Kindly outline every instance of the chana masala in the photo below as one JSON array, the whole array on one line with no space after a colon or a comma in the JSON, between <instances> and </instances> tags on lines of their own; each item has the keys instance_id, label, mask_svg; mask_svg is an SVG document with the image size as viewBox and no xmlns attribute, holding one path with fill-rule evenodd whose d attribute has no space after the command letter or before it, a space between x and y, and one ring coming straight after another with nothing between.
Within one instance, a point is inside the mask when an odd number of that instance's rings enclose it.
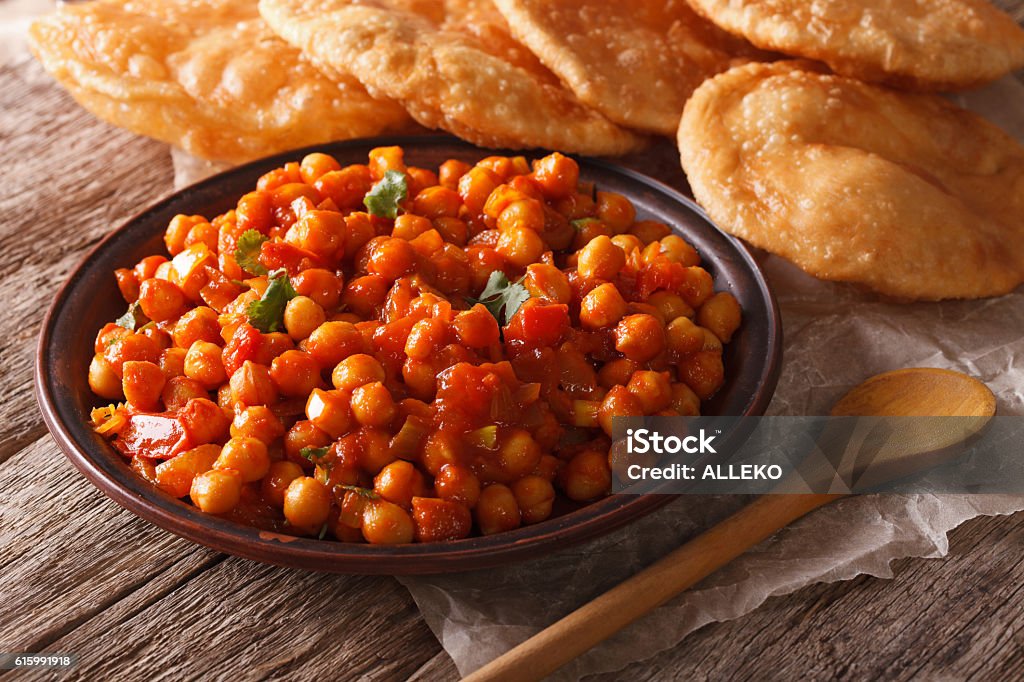
<instances>
[{"instance_id":1,"label":"chana masala","mask_svg":"<svg viewBox=\"0 0 1024 682\"><path fill-rule=\"evenodd\" d=\"M529 164L524 157L490 156L473 165L449 159L436 171L406 165L399 146L371 150L367 164L342 166L328 154L315 153L264 174L234 209L216 217L177 215L163 238L170 256L153 255L114 273L129 310L99 331L88 378L92 392L114 404L93 410L92 422L141 476L172 496L190 499L199 509L265 529L344 541L379 543L433 542L501 532L545 520L557 509L602 498L610 492L614 463L609 460L612 417L620 415L695 415L723 383L722 348L741 323L741 309L731 293L717 292L695 249L663 223L638 219L629 199L580 181L578 163L556 152Z\"/></svg>"}]
</instances>

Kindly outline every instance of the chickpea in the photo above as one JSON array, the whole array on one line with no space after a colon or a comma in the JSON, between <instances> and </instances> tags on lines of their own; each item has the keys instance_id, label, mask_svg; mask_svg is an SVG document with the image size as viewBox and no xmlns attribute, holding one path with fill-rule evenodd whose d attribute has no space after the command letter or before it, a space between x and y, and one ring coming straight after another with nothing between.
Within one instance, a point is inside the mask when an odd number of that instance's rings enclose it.
<instances>
[{"instance_id":1,"label":"chickpea","mask_svg":"<svg viewBox=\"0 0 1024 682\"><path fill-rule=\"evenodd\" d=\"M661 323L651 315L642 313L627 316L620 321L615 329L615 348L627 357L638 362L644 362L653 358L663 351L666 345L665 330Z\"/></svg>"},{"instance_id":2,"label":"chickpea","mask_svg":"<svg viewBox=\"0 0 1024 682\"><path fill-rule=\"evenodd\" d=\"M218 321L218 315L213 309L203 306L199 306L188 311L181 316L174 325L172 335L173 342L176 347L188 350L195 341L203 341L220 344L223 342L220 332L221 328Z\"/></svg>"},{"instance_id":3,"label":"chickpea","mask_svg":"<svg viewBox=\"0 0 1024 682\"><path fill-rule=\"evenodd\" d=\"M306 476L302 476L291 480L284 494L283 507L284 516L291 525L301 529L313 530L323 525L328 519L330 513L331 499L330 493L325 486L314 478Z\"/></svg>"},{"instance_id":4,"label":"chickpea","mask_svg":"<svg viewBox=\"0 0 1024 682\"><path fill-rule=\"evenodd\" d=\"M88 381L90 389L100 397L111 400L118 400L122 398L122 381L114 371L110 364L102 354L97 353L91 361L88 373Z\"/></svg>"},{"instance_id":5,"label":"chickpea","mask_svg":"<svg viewBox=\"0 0 1024 682\"><path fill-rule=\"evenodd\" d=\"M292 286L299 295L310 298L324 311L331 310L337 307L341 296L342 284L341 278L329 270L317 268L311 268L302 271L290 279Z\"/></svg>"},{"instance_id":6,"label":"chickpea","mask_svg":"<svg viewBox=\"0 0 1024 682\"><path fill-rule=\"evenodd\" d=\"M285 429L279 418L267 407L263 405L256 405L239 410L235 415L230 428L230 435L234 438L255 438L269 445L284 435Z\"/></svg>"},{"instance_id":7,"label":"chickpea","mask_svg":"<svg viewBox=\"0 0 1024 682\"><path fill-rule=\"evenodd\" d=\"M687 267L696 266L700 264L700 258L695 248L678 235L671 234L661 238L659 252L673 262L677 262Z\"/></svg>"},{"instance_id":8,"label":"chickpea","mask_svg":"<svg viewBox=\"0 0 1024 682\"><path fill-rule=\"evenodd\" d=\"M521 523L521 515L515 496L509 488L502 484L495 483L488 486L481 491L475 510L476 520L482 534L487 535L512 530L519 527Z\"/></svg>"},{"instance_id":9,"label":"chickpea","mask_svg":"<svg viewBox=\"0 0 1024 682\"><path fill-rule=\"evenodd\" d=\"M545 224L545 217L543 205L539 200L526 198L514 201L508 204L497 217L497 226L500 231L504 232L512 228L524 228L539 232L543 231Z\"/></svg>"},{"instance_id":10,"label":"chickpea","mask_svg":"<svg viewBox=\"0 0 1024 682\"><path fill-rule=\"evenodd\" d=\"M135 274L132 270L125 268L120 268L113 271L116 279L119 291L124 299L129 303L137 301L139 294L139 282Z\"/></svg>"},{"instance_id":11,"label":"chickpea","mask_svg":"<svg viewBox=\"0 0 1024 682\"><path fill-rule=\"evenodd\" d=\"M169 261L164 257L159 255L152 255L144 258L137 263L133 271L137 280L140 284L146 280L156 277L161 266Z\"/></svg>"},{"instance_id":12,"label":"chickpea","mask_svg":"<svg viewBox=\"0 0 1024 682\"><path fill-rule=\"evenodd\" d=\"M120 379L123 373L123 364L128 361L135 360L153 362L158 362L162 351L158 343L148 336L139 333L129 332L111 343L103 352L103 357L116 376Z\"/></svg>"},{"instance_id":13,"label":"chickpea","mask_svg":"<svg viewBox=\"0 0 1024 682\"><path fill-rule=\"evenodd\" d=\"M669 379L666 373L650 371L637 371L632 376L627 385L627 390L635 396L640 404L644 414L652 415L669 407L672 397Z\"/></svg>"},{"instance_id":14,"label":"chickpea","mask_svg":"<svg viewBox=\"0 0 1024 682\"><path fill-rule=\"evenodd\" d=\"M385 302L393 281L381 275L371 274L350 280L342 293L341 303L347 306L349 311L364 318L376 318L379 309Z\"/></svg>"},{"instance_id":15,"label":"chickpea","mask_svg":"<svg viewBox=\"0 0 1024 682\"><path fill-rule=\"evenodd\" d=\"M740 325L741 319L741 310L736 298L729 292L720 292L710 297L699 309L697 318L700 325L708 329L724 343L728 343Z\"/></svg>"},{"instance_id":16,"label":"chickpea","mask_svg":"<svg viewBox=\"0 0 1024 682\"><path fill-rule=\"evenodd\" d=\"M224 471L213 469L202 473L194 478L188 493L194 504L208 514L225 514L235 508L242 497L242 480L237 471Z\"/></svg>"},{"instance_id":17,"label":"chickpea","mask_svg":"<svg viewBox=\"0 0 1024 682\"><path fill-rule=\"evenodd\" d=\"M303 448L317 448L329 446L331 442L330 436L311 421L301 419L291 426L284 435L284 444L285 452L288 458L304 466L309 467L309 460L302 457L301 452Z\"/></svg>"},{"instance_id":18,"label":"chickpea","mask_svg":"<svg viewBox=\"0 0 1024 682\"><path fill-rule=\"evenodd\" d=\"M629 232L637 237L642 243L647 244L657 241L671 234L671 229L663 223L651 220L642 220L634 223Z\"/></svg>"},{"instance_id":19,"label":"chickpea","mask_svg":"<svg viewBox=\"0 0 1024 682\"><path fill-rule=\"evenodd\" d=\"M591 240L579 253L577 264L578 272L585 278L589 279L610 280L616 277L625 265L625 255L621 248L615 245L608 236L600 235Z\"/></svg>"},{"instance_id":20,"label":"chickpea","mask_svg":"<svg viewBox=\"0 0 1024 682\"><path fill-rule=\"evenodd\" d=\"M129 361L124 363L123 370L122 390L127 400L134 408L144 411L157 411L161 395L166 379L159 366L153 363L144 361Z\"/></svg>"},{"instance_id":21,"label":"chickpea","mask_svg":"<svg viewBox=\"0 0 1024 682\"><path fill-rule=\"evenodd\" d=\"M462 203L461 198L457 192L450 188L439 186L432 186L422 190L414 197L412 211L416 214L432 219L443 217L457 217Z\"/></svg>"},{"instance_id":22,"label":"chickpea","mask_svg":"<svg viewBox=\"0 0 1024 682\"><path fill-rule=\"evenodd\" d=\"M204 444L181 453L155 466L155 481L159 488L174 497L181 498L189 494L194 478L198 475L210 470L220 451L220 447L212 444Z\"/></svg>"},{"instance_id":23,"label":"chickpea","mask_svg":"<svg viewBox=\"0 0 1024 682\"><path fill-rule=\"evenodd\" d=\"M575 501L586 501L595 499L608 493L611 486L611 473L607 454L594 450L586 450L573 457L561 472L559 477L561 486L567 497Z\"/></svg>"},{"instance_id":24,"label":"chickpea","mask_svg":"<svg viewBox=\"0 0 1024 682\"><path fill-rule=\"evenodd\" d=\"M468 508L456 502L430 497L414 496L411 501L413 522L415 527L415 537L418 542L436 542L460 539L468 536L472 529L472 517Z\"/></svg>"},{"instance_id":25,"label":"chickpea","mask_svg":"<svg viewBox=\"0 0 1024 682\"><path fill-rule=\"evenodd\" d=\"M361 385L353 390L350 403L353 416L361 425L375 427L385 427L393 420L396 412L394 403L391 394L380 381Z\"/></svg>"},{"instance_id":26,"label":"chickpea","mask_svg":"<svg viewBox=\"0 0 1024 682\"><path fill-rule=\"evenodd\" d=\"M176 318L184 312L186 302L184 294L178 286L164 280L153 278L142 281L139 294L139 302L145 315L150 319L159 322Z\"/></svg>"},{"instance_id":27,"label":"chickpea","mask_svg":"<svg viewBox=\"0 0 1024 682\"><path fill-rule=\"evenodd\" d=\"M433 223L428 219L422 216L410 213L400 215L395 219L391 237L410 241L423 234L433 229Z\"/></svg>"},{"instance_id":28,"label":"chickpea","mask_svg":"<svg viewBox=\"0 0 1024 682\"><path fill-rule=\"evenodd\" d=\"M344 253L346 232L346 223L344 217L336 211L308 210L291 226L285 236L285 241L310 252L329 262L341 259Z\"/></svg>"},{"instance_id":29,"label":"chickpea","mask_svg":"<svg viewBox=\"0 0 1024 682\"><path fill-rule=\"evenodd\" d=\"M680 355L687 355L701 350L705 340L704 330L686 317L678 317L670 322L666 329L667 344L670 350Z\"/></svg>"},{"instance_id":30,"label":"chickpea","mask_svg":"<svg viewBox=\"0 0 1024 682\"><path fill-rule=\"evenodd\" d=\"M363 336L352 322L336 321L329 321L323 323L312 332L306 341L306 352L312 356L321 369L335 366L345 358L357 354L362 353L364 346Z\"/></svg>"},{"instance_id":31,"label":"chickpea","mask_svg":"<svg viewBox=\"0 0 1024 682\"><path fill-rule=\"evenodd\" d=\"M434 483L438 496L444 499L460 503L470 509L476 505L480 495L480 482L474 473L467 468L453 463L444 464L438 469Z\"/></svg>"},{"instance_id":32,"label":"chickpea","mask_svg":"<svg viewBox=\"0 0 1024 682\"><path fill-rule=\"evenodd\" d=\"M701 400L707 400L720 388L724 380L724 369L720 353L711 351L700 351L683 358L678 367L679 378L688 385Z\"/></svg>"},{"instance_id":33,"label":"chickpea","mask_svg":"<svg viewBox=\"0 0 1024 682\"><path fill-rule=\"evenodd\" d=\"M286 491L291 482L303 476L303 470L298 464L287 460L273 462L270 466L268 472L261 483L261 491L265 499L276 507L283 507Z\"/></svg>"},{"instance_id":34,"label":"chickpea","mask_svg":"<svg viewBox=\"0 0 1024 682\"><path fill-rule=\"evenodd\" d=\"M621 248L628 257L634 250L642 250L644 246L642 242L634 235L630 234L619 234L611 237L612 243Z\"/></svg>"},{"instance_id":35,"label":"chickpea","mask_svg":"<svg viewBox=\"0 0 1024 682\"><path fill-rule=\"evenodd\" d=\"M463 448L462 443L458 436L446 430L439 430L429 435L425 443L421 460L423 466L430 475L437 476L443 466L447 464L456 464L460 461Z\"/></svg>"},{"instance_id":36,"label":"chickpea","mask_svg":"<svg viewBox=\"0 0 1024 682\"><path fill-rule=\"evenodd\" d=\"M332 384L338 389L352 391L366 384L385 381L385 372L383 367L377 359L370 355L360 353L348 356L337 364L332 373Z\"/></svg>"},{"instance_id":37,"label":"chickpea","mask_svg":"<svg viewBox=\"0 0 1024 682\"><path fill-rule=\"evenodd\" d=\"M690 267L685 270L685 280L678 292L691 308L698 309L713 295L713 281L710 273L700 267Z\"/></svg>"},{"instance_id":38,"label":"chickpea","mask_svg":"<svg viewBox=\"0 0 1024 682\"><path fill-rule=\"evenodd\" d=\"M611 192L598 191L596 195L597 203L597 217L617 234L625 233L633 224L636 214L634 206L629 199L619 194Z\"/></svg>"},{"instance_id":39,"label":"chickpea","mask_svg":"<svg viewBox=\"0 0 1024 682\"><path fill-rule=\"evenodd\" d=\"M671 383L671 398L670 403L673 410L683 416L700 416L700 398L684 383Z\"/></svg>"},{"instance_id":40,"label":"chickpea","mask_svg":"<svg viewBox=\"0 0 1024 682\"><path fill-rule=\"evenodd\" d=\"M441 217L434 219L433 224L434 228L439 232L445 241L460 247L465 246L469 235L467 223L462 219L455 217Z\"/></svg>"},{"instance_id":41,"label":"chickpea","mask_svg":"<svg viewBox=\"0 0 1024 682\"><path fill-rule=\"evenodd\" d=\"M367 267L369 273L379 275L389 281L393 281L414 270L416 266L417 257L416 252L410 242L402 238L392 237L377 244L371 251Z\"/></svg>"},{"instance_id":42,"label":"chickpea","mask_svg":"<svg viewBox=\"0 0 1024 682\"><path fill-rule=\"evenodd\" d=\"M169 223L164 236L164 241L169 253L173 256L181 252L186 246L185 241L192 227L199 222L205 222L202 216L188 216L180 214L173 217Z\"/></svg>"},{"instance_id":43,"label":"chickpea","mask_svg":"<svg viewBox=\"0 0 1024 682\"><path fill-rule=\"evenodd\" d=\"M509 228L500 234L495 250L508 261L519 268L525 268L532 263L539 260L545 249L544 241L537 232L531 229L516 226Z\"/></svg>"},{"instance_id":44,"label":"chickpea","mask_svg":"<svg viewBox=\"0 0 1024 682\"><path fill-rule=\"evenodd\" d=\"M624 386L619 385L611 388L602 401L598 411L598 422L607 435L613 436L613 417L620 417L643 416L643 407L638 398Z\"/></svg>"},{"instance_id":45,"label":"chickpea","mask_svg":"<svg viewBox=\"0 0 1024 682\"><path fill-rule=\"evenodd\" d=\"M439 184L444 187L450 189L457 189L459 180L473 167L470 164L456 159L447 159L439 168Z\"/></svg>"},{"instance_id":46,"label":"chickpea","mask_svg":"<svg viewBox=\"0 0 1024 682\"><path fill-rule=\"evenodd\" d=\"M365 539L372 544L403 544L412 542L414 535L414 528L411 516L405 509L391 502L384 500L374 500L364 509L362 524L362 532Z\"/></svg>"},{"instance_id":47,"label":"chickpea","mask_svg":"<svg viewBox=\"0 0 1024 682\"><path fill-rule=\"evenodd\" d=\"M647 302L656 309L662 319L668 323L680 317L691 317L694 313L693 309L678 295L667 291L656 291L648 297Z\"/></svg>"},{"instance_id":48,"label":"chickpea","mask_svg":"<svg viewBox=\"0 0 1024 682\"><path fill-rule=\"evenodd\" d=\"M230 438L223 447L219 456L213 465L215 469L230 469L239 473L243 482L253 482L261 479L268 473L270 466L270 461L266 444L254 437Z\"/></svg>"},{"instance_id":49,"label":"chickpea","mask_svg":"<svg viewBox=\"0 0 1024 682\"><path fill-rule=\"evenodd\" d=\"M242 196L237 203L236 214L238 228L242 232L252 229L262 233L266 234L274 224L273 205L270 192L256 191Z\"/></svg>"},{"instance_id":50,"label":"chickpea","mask_svg":"<svg viewBox=\"0 0 1024 682\"><path fill-rule=\"evenodd\" d=\"M297 350L287 350L272 360L270 370L270 377L280 394L289 397L306 397L321 383L320 368L316 361L307 353Z\"/></svg>"},{"instance_id":51,"label":"chickpea","mask_svg":"<svg viewBox=\"0 0 1024 682\"><path fill-rule=\"evenodd\" d=\"M230 376L230 383L232 394L232 402L246 406L259 405L274 405L278 399L277 389L271 378L269 369L266 365L258 364L248 360Z\"/></svg>"},{"instance_id":52,"label":"chickpea","mask_svg":"<svg viewBox=\"0 0 1024 682\"><path fill-rule=\"evenodd\" d=\"M581 303L580 316L580 324L587 329L597 329L617 324L627 312L627 304L616 286L610 283L606 283L598 286L585 295Z\"/></svg>"},{"instance_id":53,"label":"chickpea","mask_svg":"<svg viewBox=\"0 0 1024 682\"><path fill-rule=\"evenodd\" d=\"M526 476L514 482L511 487L512 492L519 507L523 523L528 525L545 520L550 516L556 492L548 479L540 476Z\"/></svg>"},{"instance_id":54,"label":"chickpea","mask_svg":"<svg viewBox=\"0 0 1024 682\"><path fill-rule=\"evenodd\" d=\"M300 173L302 182L312 185L321 177L329 172L341 170L341 166L334 157L323 153L312 153L305 156L302 160L300 166Z\"/></svg>"},{"instance_id":55,"label":"chickpea","mask_svg":"<svg viewBox=\"0 0 1024 682\"><path fill-rule=\"evenodd\" d=\"M351 165L339 170L328 171L319 176L313 185L319 195L334 202L338 209L343 211L363 208L363 199L372 187L374 180L368 167L364 165ZM350 239L348 246L352 244Z\"/></svg>"},{"instance_id":56,"label":"chickpea","mask_svg":"<svg viewBox=\"0 0 1024 682\"><path fill-rule=\"evenodd\" d=\"M332 390L326 391L315 387L310 394L306 403L305 412L308 419L333 438L337 438L345 434L350 429L353 419L350 406L351 394L347 391Z\"/></svg>"},{"instance_id":57,"label":"chickpea","mask_svg":"<svg viewBox=\"0 0 1024 682\"><path fill-rule=\"evenodd\" d=\"M397 459L390 447L390 435L386 430L369 427L363 427L355 435L362 446L358 456L359 467L368 474L375 475L384 467Z\"/></svg>"},{"instance_id":58,"label":"chickpea","mask_svg":"<svg viewBox=\"0 0 1024 682\"><path fill-rule=\"evenodd\" d=\"M185 357L184 364L184 372L186 376L196 381L208 390L216 388L226 380L226 374L222 359L222 349L215 344L197 339L190 347Z\"/></svg>"},{"instance_id":59,"label":"chickpea","mask_svg":"<svg viewBox=\"0 0 1024 682\"><path fill-rule=\"evenodd\" d=\"M514 479L531 473L539 462L542 454L540 447L529 433L522 429L513 429L502 439L498 454L499 464L503 472Z\"/></svg>"},{"instance_id":60,"label":"chickpea","mask_svg":"<svg viewBox=\"0 0 1024 682\"><path fill-rule=\"evenodd\" d=\"M187 350L182 348L167 348L161 353L158 364L166 379L169 379L178 376L184 376L184 361L187 354Z\"/></svg>"},{"instance_id":61,"label":"chickpea","mask_svg":"<svg viewBox=\"0 0 1024 682\"><path fill-rule=\"evenodd\" d=\"M435 354L446 342L448 334L447 325L439 319L433 318L424 318L415 323L410 332L405 345L404 351L407 356L415 360L425 360Z\"/></svg>"},{"instance_id":62,"label":"chickpea","mask_svg":"<svg viewBox=\"0 0 1024 682\"><path fill-rule=\"evenodd\" d=\"M308 337L325 322L326 316L323 308L310 298L305 296L297 296L286 303L284 314L284 324L288 334L292 339L299 341Z\"/></svg>"},{"instance_id":63,"label":"chickpea","mask_svg":"<svg viewBox=\"0 0 1024 682\"><path fill-rule=\"evenodd\" d=\"M601 386L609 389L616 385L623 385L627 384L634 372L640 368L640 364L627 358L620 358L605 363L598 372L598 379Z\"/></svg>"},{"instance_id":64,"label":"chickpea","mask_svg":"<svg viewBox=\"0 0 1024 682\"><path fill-rule=\"evenodd\" d=\"M229 431L231 420L221 407L207 398L201 397L190 399L179 412L178 417L192 443L199 444L215 443L223 440Z\"/></svg>"},{"instance_id":65,"label":"chickpea","mask_svg":"<svg viewBox=\"0 0 1024 682\"><path fill-rule=\"evenodd\" d=\"M496 320L482 304L475 304L471 309L458 313L453 323L453 328L460 343L470 348L486 348L500 341L500 331Z\"/></svg>"},{"instance_id":66,"label":"chickpea","mask_svg":"<svg viewBox=\"0 0 1024 682\"><path fill-rule=\"evenodd\" d=\"M571 301L572 293L566 274L550 263L533 263L528 266L525 278L524 285L532 296L545 298L553 302L567 304Z\"/></svg>"},{"instance_id":67,"label":"chickpea","mask_svg":"<svg viewBox=\"0 0 1024 682\"><path fill-rule=\"evenodd\" d=\"M408 170L404 160L404 152L402 148L398 146L390 146L388 147L380 147L373 149L369 152L369 167L374 179L378 180L383 177L388 170L396 170L404 173Z\"/></svg>"},{"instance_id":68,"label":"chickpea","mask_svg":"<svg viewBox=\"0 0 1024 682\"><path fill-rule=\"evenodd\" d=\"M195 398L208 398L208 393L197 381L184 376L177 376L167 380L161 394L161 399L166 409L170 411L176 411L185 407L188 402Z\"/></svg>"},{"instance_id":69,"label":"chickpea","mask_svg":"<svg viewBox=\"0 0 1024 682\"><path fill-rule=\"evenodd\" d=\"M461 177L458 184L458 192L463 202L471 215L477 215L481 214L490 195L501 184L501 179L490 169L477 165L472 168Z\"/></svg>"},{"instance_id":70,"label":"chickpea","mask_svg":"<svg viewBox=\"0 0 1024 682\"><path fill-rule=\"evenodd\" d=\"M403 460L396 460L383 467L374 479L374 489L382 498L407 509L411 506L413 497L425 495L426 485L423 475L410 462Z\"/></svg>"},{"instance_id":71,"label":"chickpea","mask_svg":"<svg viewBox=\"0 0 1024 682\"><path fill-rule=\"evenodd\" d=\"M533 177L541 189L546 199L558 199L570 196L576 191L579 178L579 169L576 161L556 152L534 162Z\"/></svg>"},{"instance_id":72,"label":"chickpea","mask_svg":"<svg viewBox=\"0 0 1024 682\"><path fill-rule=\"evenodd\" d=\"M203 221L196 224L190 229L184 242L185 249L197 243L203 243L212 253L216 253L218 248L218 242L219 230L208 222Z\"/></svg>"}]
</instances>

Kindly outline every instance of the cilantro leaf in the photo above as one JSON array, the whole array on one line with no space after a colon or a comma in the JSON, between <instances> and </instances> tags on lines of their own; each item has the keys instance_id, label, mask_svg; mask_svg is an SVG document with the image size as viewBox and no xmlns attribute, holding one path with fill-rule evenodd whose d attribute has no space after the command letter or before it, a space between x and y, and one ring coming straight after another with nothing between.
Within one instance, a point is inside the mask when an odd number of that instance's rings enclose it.
<instances>
[{"instance_id":1,"label":"cilantro leaf","mask_svg":"<svg viewBox=\"0 0 1024 682\"><path fill-rule=\"evenodd\" d=\"M125 313L114 321L115 324L131 331L136 331L140 326L149 322L148 318L144 314L138 301L130 304L126 313Z\"/></svg>"},{"instance_id":2,"label":"cilantro leaf","mask_svg":"<svg viewBox=\"0 0 1024 682\"><path fill-rule=\"evenodd\" d=\"M353 485L340 485L339 488L356 494L366 499L373 500L380 499L380 495L372 489L362 487Z\"/></svg>"},{"instance_id":3,"label":"cilantro leaf","mask_svg":"<svg viewBox=\"0 0 1024 682\"><path fill-rule=\"evenodd\" d=\"M364 197L364 204L369 212L375 216L393 219L397 217L398 205L407 198L408 192L407 180L404 173L394 170L388 170L382 179L376 183Z\"/></svg>"},{"instance_id":4,"label":"cilantro leaf","mask_svg":"<svg viewBox=\"0 0 1024 682\"><path fill-rule=\"evenodd\" d=\"M287 273L282 271L271 279L261 299L251 302L246 311L251 325L263 333L269 333L277 331L282 324L285 307L290 300L298 295L290 283Z\"/></svg>"},{"instance_id":5,"label":"cilantro leaf","mask_svg":"<svg viewBox=\"0 0 1024 682\"><path fill-rule=\"evenodd\" d=\"M314 461L323 458L329 450L329 446L321 447L311 447L307 446L302 448L301 447L299 454L303 457L311 461Z\"/></svg>"},{"instance_id":6,"label":"cilantro leaf","mask_svg":"<svg viewBox=\"0 0 1024 682\"><path fill-rule=\"evenodd\" d=\"M492 316L501 324L508 324L520 307L531 295L522 282L525 277L511 283L504 273L496 270L492 272L483 291L478 299L466 297L471 304L479 303L485 306Z\"/></svg>"},{"instance_id":7,"label":"cilantro leaf","mask_svg":"<svg viewBox=\"0 0 1024 682\"><path fill-rule=\"evenodd\" d=\"M246 272L256 275L266 275L269 271L258 259L262 245L268 238L254 228L243 233L238 240L234 256L237 263Z\"/></svg>"},{"instance_id":8,"label":"cilantro leaf","mask_svg":"<svg viewBox=\"0 0 1024 682\"><path fill-rule=\"evenodd\" d=\"M580 219L571 220L570 223L576 231L581 231L590 224L602 222L599 219L591 217L578 218Z\"/></svg>"}]
</instances>

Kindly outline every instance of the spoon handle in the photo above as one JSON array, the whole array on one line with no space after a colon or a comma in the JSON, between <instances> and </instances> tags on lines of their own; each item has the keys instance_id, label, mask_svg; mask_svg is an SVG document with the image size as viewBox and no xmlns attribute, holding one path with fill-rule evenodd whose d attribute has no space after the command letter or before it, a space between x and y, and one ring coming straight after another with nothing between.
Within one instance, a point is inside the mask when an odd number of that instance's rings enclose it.
<instances>
[{"instance_id":1,"label":"spoon handle","mask_svg":"<svg viewBox=\"0 0 1024 682\"><path fill-rule=\"evenodd\" d=\"M801 495L765 495L623 582L563 618L463 679L468 682L540 679L572 660L679 593L697 583L752 547L807 513L842 496L835 494L805 494Z\"/></svg>"}]
</instances>

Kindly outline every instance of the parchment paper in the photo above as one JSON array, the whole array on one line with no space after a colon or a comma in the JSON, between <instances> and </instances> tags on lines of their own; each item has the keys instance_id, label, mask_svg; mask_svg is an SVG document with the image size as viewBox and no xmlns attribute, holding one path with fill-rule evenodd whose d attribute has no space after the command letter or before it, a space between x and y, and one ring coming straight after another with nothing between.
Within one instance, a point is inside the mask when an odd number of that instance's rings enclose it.
<instances>
[{"instance_id":1,"label":"parchment paper","mask_svg":"<svg viewBox=\"0 0 1024 682\"><path fill-rule=\"evenodd\" d=\"M962 370L986 382L998 394L1000 414L1024 414L1024 290L998 299L909 305L884 300L850 286L820 282L779 258L761 252L757 255L780 302L785 338L783 372L768 414L825 414L837 397L872 374L908 366L931 366ZM947 532L978 515L1002 515L1024 510L1024 497L999 495L953 496L916 495L849 498L817 511L789 527L703 582L557 673L556 679L573 680L589 674L612 672L677 645L687 634L708 623L742 617L772 596L788 594L813 583L848 580L862 574L891 578L890 562L903 557L943 557L948 551ZM749 501L741 497L682 497L661 511L601 539L541 559L494 570L446 576L402 578L430 626L463 675L474 670L715 523ZM1024 141L1024 86L1010 77L981 90L953 98L977 111ZM185 186L222 168L174 150L176 186Z\"/></svg>"}]
</instances>

